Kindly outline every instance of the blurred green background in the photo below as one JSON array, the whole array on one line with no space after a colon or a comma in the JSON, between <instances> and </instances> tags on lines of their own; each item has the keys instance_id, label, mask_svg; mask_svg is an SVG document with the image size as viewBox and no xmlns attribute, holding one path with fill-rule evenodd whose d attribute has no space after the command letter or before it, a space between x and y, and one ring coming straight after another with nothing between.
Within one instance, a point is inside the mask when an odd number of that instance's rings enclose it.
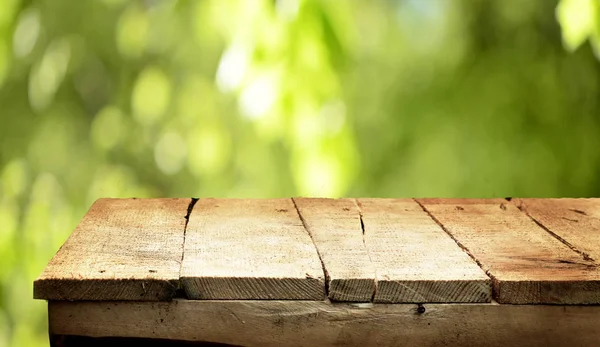
<instances>
[{"instance_id":1,"label":"blurred green background","mask_svg":"<svg viewBox=\"0 0 600 347\"><path fill-rule=\"evenodd\" d=\"M245 197L330 196L413 197L600 196L600 66L594 52L600 52L600 2L593 0L532 1L440 0L358 1L275 0L241 1L3 0L0 9L0 346L47 346L45 302L32 300L32 282L97 197Z\"/></svg>"}]
</instances>

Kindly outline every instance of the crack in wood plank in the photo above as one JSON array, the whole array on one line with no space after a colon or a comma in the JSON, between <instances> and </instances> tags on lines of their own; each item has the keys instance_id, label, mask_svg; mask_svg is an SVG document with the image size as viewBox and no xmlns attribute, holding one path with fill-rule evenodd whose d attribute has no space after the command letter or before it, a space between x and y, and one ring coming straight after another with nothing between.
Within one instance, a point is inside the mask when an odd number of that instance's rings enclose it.
<instances>
[{"instance_id":1,"label":"crack in wood plank","mask_svg":"<svg viewBox=\"0 0 600 347\"><path fill-rule=\"evenodd\" d=\"M439 221L418 199L413 199L434 222L460 247L462 251L464 251L485 273L488 276L493 280L495 279L490 273L473 254L471 254L467 248ZM459 206L455 206L457 210L462 210L465 209Z\"/></svg>"},{"instance_id":2,"label":"crack in wood plank","mask_svg":"<svg viewBox=\"0 0 600 347\"><path fill-rule=\"evenodd\" d=\"M325 289L325 295L329 297L330 291L329 286L330 278L329 274L324 264L322 255L315 243L315 241L313 237L309 231L305 220L298 208L295 198L290 198L298 215L306 232L310 237L319 258L324 275Z\"/></svg>"},{"instance_id":3,"label":"crack in wood plank","mask_svg":"<svg viewBox=\"0 0 600 347\"><path fill-rule=\"evenodd\" d=\"M361 228L362 232L362 236L363 244L366 250L367 255L370 262L373 263L369 249L369 247L367 247L365 234L366 234L362 211L361 208L360 203L357 199L353 199L353 201L357 208L359 215ZM378 286L378 282L379 281L375 280L375 285L374 290L370 299L370 302L373 302L375 297L377 293ZM377 278L377 267L374 267L375 275L376 280Z\"/></svg>"},{"instance_id":4,"label":"crack in wood plank","mask_svg":"<svg viewBox=\"0 0 600 347\"><path fill-rule=\"evenodd\" d=\"M521 201L520 205L515 204L519 209L521 211L531 219L535 223L544 230L552 236L575 252L583 257L583 260L595 262L595 260L587 253L579 249L562 237L543 224L531 215L528 210L525 202ZM586 213L582 211L574 209L569 209L572 211L581 214L586 215Z\"/></svg>"},{"instance_id":5,"label":"crack in wood plank","mask_svg":"<svg viewBox=\"0 0 600 347\"><path fill-rule=\"evenodd\" d=\"M185 243L187 230L190 216L192 212L195 205L199 199L197 198L191 198L190 202L187 209L186 215L184 216L185 220L184 230L183 237L182 251L180 263L180 268L179 275L180 279L177 290L175 296L187 298L187 294L185 292L181 278L182 265L184 257L185 251Z\"/></svg>"}]
</instances>

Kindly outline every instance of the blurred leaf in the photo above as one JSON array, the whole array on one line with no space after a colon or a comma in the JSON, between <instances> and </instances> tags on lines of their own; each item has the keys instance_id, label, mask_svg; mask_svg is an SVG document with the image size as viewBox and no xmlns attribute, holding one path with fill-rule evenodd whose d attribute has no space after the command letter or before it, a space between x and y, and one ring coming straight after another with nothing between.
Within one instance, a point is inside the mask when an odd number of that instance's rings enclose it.
<instances>
[{"instance_id":1,"label":"blurred leaf","mask_svg":"<svg viewBox=\"0 0 600 347\"><path fill-rule=\"evenodd\" d=\"M17 58L22 58L28 55L32 50L37 42L40 31L40 18L39 11L33 7L25 11L19 16L19 20L14 34L13 41L14 53Z\"/></svg>"},{"instance_id":2,"label":"blurred leaf","mask_svg":"<svg viewBox=\"0 0 600 347\"><path fill-rule=\"evenodd\" d=\"M563 41L567 49L573 51L579 47L590 35L593 29L595 18L595 0L561 0L556 10L556 16L561 25L562 29Z\"/></svg>"},{"instance_id":3,"label":"blurred leaf","mask_svg":"<svg viewBox=\"0 0 600 347\"><path fill-rule=\"evenodd\" d=\"M53 41L47 48L42 58L33 69L29 81L29 95L30 103L33 109L40 111L49 106L53 99L66 74L71 52L68 40L64 38L60 38Z\"/></svg>"},{"instance_id":4,"label":"blurred leaf","mask_svg":"<svg viewBox=\"0 0 600 347\"><path fill-rule=\"evenodd\" d=\"M125 58L139 58L142 54L147 45L149 28L149 21L146 13L137 2L132 2L122 14L117 24L116 35L116 40L119 51Z\"/></svg>"}]
</instances>

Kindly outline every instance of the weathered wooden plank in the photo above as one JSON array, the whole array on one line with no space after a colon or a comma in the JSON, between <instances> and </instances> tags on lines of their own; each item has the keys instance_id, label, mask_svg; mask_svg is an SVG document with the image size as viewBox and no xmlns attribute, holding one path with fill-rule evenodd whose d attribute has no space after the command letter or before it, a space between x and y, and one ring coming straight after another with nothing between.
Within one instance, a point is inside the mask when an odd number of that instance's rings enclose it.
<instances>
[{"instance_id":1,"label":"weathered wooden plank","mask_svg":"<svg viewBox=\"0 0 600 347\"><path fill-rule=\"evenodd\" d=\"M370 302L375 291L375 270L371 262L363 241L363 235L361 224L360 215L354 200L346 199L294 198L294 201L301 217L317 248L327 275L328 287L328 295L331 300L340 301Z\"/></svg>"},{"instance_id":2,"label":"weathered wooden plank","mask_svg":"<svg viewBox=\"0 0 600 347\"><path fill-rule=\"evenodd\" d=\"M541 228L515 206L502 199L419 199L418 201L439 221L460 245L468 250L493 279L494 298L502 303L524 304L529 303L573 304L600 304L600 274L595 263L585 259Z\"/></svg>"},{"instance_id":3,"label":"weathered wooden plank","mask_svg":"<svg viewBox=\"0 0 600 347\"><path fill-rule=\"evenodd\" d=\"M374 298L374 302L396 303L421 302L489 302L491 298L491 280L478 266L431 218L413 199L358 199L365 230L365 242L372 261L375 265L377 273L377 290Z\"/></svg>"},{"instance_id":4,"label":"weathered wooden plank","mask_svg":"<svg viewBox=\"0 0 600 347\"><path fill-rule=\"evenodd\" d=\"M185 219L191 199L100 199L95 202L71 235L35 282L34 287L34 297L38 299L61 300L167 300L172 298L179 284L179 273L183 250Z\"/></svg>"},{"instance_id":5,"label":"weathered wooden plank","mask_svg":"<svg viewBox=\"0 0 600 347\"><path fill-rule=\"evenodd\" d=\"M291 299L322 300L325 294L324 274L316 249L303 225L291 199L200 199L196 204L191 214L186 234L184 254L181 273L181 281L189 299Z\"/></svg>"},{"instance_id":6,"label":"weathered wooden plank","mask_svg":"<svg viewBox=\"0 0 600 347\"><path fill-rule=\"evenodd\" d=\"M155 303L126 302L122 303L92 302L49 302L49 328L51 334L82 335L96 337L143 337L195 341L205 341L247 346L376 346L487 346L600 346L600 306L515 305L481 304L425 304L419 307L414 304L354 304L340 303L332 304L322 301L199 301L175 299L171 302Z\"/></svg>"},{"instance_id":7,"label":"weathered wooden plank","mask_svg":"<svg viewBox=\"0 0 600 347\"><path fill-rule=\"evenodd\" d=\"M575 251L579 253L587 260L593 261L596 265L600 259L600 199L580 199L562 198L560 199L516 199L512 201L523 211L547 229L551 233L562 242Z\"/></svg>"}]
</instances>

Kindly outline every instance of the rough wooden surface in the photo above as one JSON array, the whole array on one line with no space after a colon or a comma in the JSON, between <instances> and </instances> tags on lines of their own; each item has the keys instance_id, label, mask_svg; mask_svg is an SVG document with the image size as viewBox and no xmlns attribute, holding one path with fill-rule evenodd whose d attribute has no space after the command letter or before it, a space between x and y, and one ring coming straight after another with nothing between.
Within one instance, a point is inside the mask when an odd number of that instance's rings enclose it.
<instances>
[{"instance_id":1,"label":"rough wooden surface","mask_svg":"<svg viewBox=\"0 0 600 347\"><path fill-rule=\"evenodd\" d=\"M561 199L516 199L514 202L527 214L544 227L558 239L572 249L580 254L587 260L594 261L595 264L599 264L600 258L600 199L571 199L563 198Z\"/></svg>"},{"instance_id":2,"label":"rough wooden surface","mask_svg":"<svg viewBox=\"0 0 600 347\"><path fill-rule=\"evenodd\" d=\"M489 302L491 298L491 285L489 277L478 266L431 218L413 199L358 199L365 230L365 240L369 253L377 271L377 291L374 298L375 302L395 303L424 302Z\"/></svg>"},{"instance_id":3,"label":"rough wooden surface","mask_svg":"<svg viewBox=\"0 0 600 347\"><path fill-rule=\"evenodd\" d=\"M261 299L320 300L326 295L325 272L329 273L329 297L336 301L370 301L392 303L423 302L484 302L490 299L488 278L473 263L473 259L492 279L493 297L502 303L600 304L600 199L418 199L359 199L362 209L362 219L357 204L349 199L284 199L258 200L230 199L201 199L192 210L192 199L102 199L97 201L34 284L34 298L54 300L170 300L181 282L189 299ZM187 235L185 231L186 217L191 211Z\"/></svg>"},{"instance_id":4,"label":"rough wooden surface","mask_svg":"<svg viewBox=\"0 0 600 347\"><path fill-rule=\"evenodd\" d=\"M188 298L193 299L294 299L319 300L324 298L325 292L324 273L315 247L299 216L291 199L200 199L196 204L191 214L186 232L184 256L181 271L181 280Z\"/></svg>"},{"instance_id":5,"label":"rough wooden surface","mask_svg":"<svg viewBox=\"0 0 600 347\"><path fill-rule=\"evenodd\" d=\"M419 201L452 236L463 247L476 259L492 278L495 299L502 303L510 303L595 304L600 303L600 274L595 263L586 259L540 227L514 205L503 199L420 199Z\"/></svg>"},{"instance_id":6,"label":"rough wooden surface","mask_svg":"<svg viewBox=\"0 0 600 347\"><path fill-rule=\"evenodd\" d=\"M375 291L375 270L371 262L363 241L363 234L359 212L353 199L335 199L295 198L294 201L307 229L311 235L327 273L328 287L328 295L330 299L338 301L370 302Z\"/></svg>"},{"instance_id":7,"label":"rough wooden surface","mask_svg":"<svg viewBox=\"0 0 600 347\"><path fill-rule=\"evenodd\" d=\"M59 300L167 300L172 298L179 283L179 270L182 257L185 219L191 199L100 199L93 204L89 211L34 284L34 297L38 299Z\"/></svg>"},{"instance_id":8,"label":"rough wooden surface","mask_svg":"<svg viewBox=\"0 0 600 347\"><path fill-rule=\"evenodd\" d=\"M246 346L474 346L600 346L600 306L512 305L484 304L425 304L419 307L414 304L352 304L311 301L197 301L176 299L169 303L111 302L49 302L49 327L51 334L80 335L95 337L149 337L167 339L214 342Z\"/></svg>"}]
</instances>

